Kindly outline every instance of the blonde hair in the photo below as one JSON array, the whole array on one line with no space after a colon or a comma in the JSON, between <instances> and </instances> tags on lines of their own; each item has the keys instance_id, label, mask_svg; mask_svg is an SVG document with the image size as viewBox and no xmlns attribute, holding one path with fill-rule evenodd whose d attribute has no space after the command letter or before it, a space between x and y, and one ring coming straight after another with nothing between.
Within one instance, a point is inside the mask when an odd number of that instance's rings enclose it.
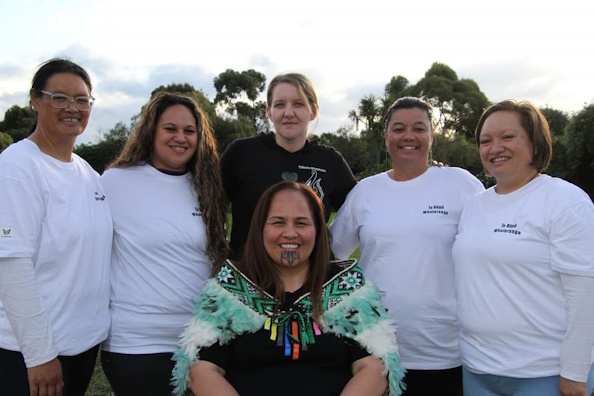
<instances>
[{"instance_id":1,"label":"blonde hair","mask_svg":"<svg viewBox=\"0 0 594 396\"><path fill-rule=\"evenodd\" d=\"M297 88L299 96L305 103L309 113L317 117L319 110L319 104L317 95L313 84L309 78L302 74L298 73L288 73L284 74L280 74L274 77L269 84L267 91L267 103L268 107L272 107L273 94L274 88L281 83L289 83Z\"/></svg>"}]
</instances>

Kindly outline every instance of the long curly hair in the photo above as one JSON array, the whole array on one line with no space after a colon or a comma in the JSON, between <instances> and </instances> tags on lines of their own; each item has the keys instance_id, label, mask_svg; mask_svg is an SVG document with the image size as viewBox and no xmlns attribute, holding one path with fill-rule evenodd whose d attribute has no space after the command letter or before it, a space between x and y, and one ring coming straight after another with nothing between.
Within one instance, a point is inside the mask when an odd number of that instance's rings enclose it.
<instances>
[{"instance_id":1,"label":"long curly hair","mask_svg":"<svg viewBox=\"0 0 594 396\"><path fill-rule=\"evenodd\" d=\"M192 175L193 185L198 197L202 218L206 226L209 256L213 266L213 274L218 272L228 253L228 245L226 237L227 216L227 201L224 191L219 169L219 159L216 146L216 142L208 119L204 112L192 98L182 95L166 92L160 92L152 98L143 110L140 119L135 125L124 147L119 155L109 166L122 168L150 163L153 152L154 138L159 119L166 109L175 105L182 105L189 109L196 121L198 132L198 139L196 151L187 164L187 169Z\"/></svg>"}]
</instances>

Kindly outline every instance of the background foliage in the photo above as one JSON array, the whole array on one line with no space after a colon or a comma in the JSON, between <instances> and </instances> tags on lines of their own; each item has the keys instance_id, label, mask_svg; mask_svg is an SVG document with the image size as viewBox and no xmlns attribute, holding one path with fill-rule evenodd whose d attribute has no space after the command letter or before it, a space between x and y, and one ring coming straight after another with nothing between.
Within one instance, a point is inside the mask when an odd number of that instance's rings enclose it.
<instances>
[{"instance_id":1,"label":"background foliage","mask_svg":"<svg viewBox=\"0 0 594 396\"><path fill-rule=\"evenodd\" d=\"M382 92L371 92L363 96L347 116L353 124L342 126L337 131L323 131L318 135L309 135L310 139L318 139L323 143L334 147L342 153L357 177L362 178L391 168L390 159L386 152L383 136L383 116L387 108L397 99L404 96L421 96L434 106L435 136L432 157L448 165L465 168L475 175L488 186L494 183L484 174L473 138L475 127L482 111L491 103L474 80L459 77L455 71L445 64L436 62L429 68L421 79L413 84L404 76L396 75L387 82ZM266 76L255 70L237 71L228 68L213 80L217 95L211 100L200 90L187 83L175 83L155 88L150 96L162 91L177 92L193 97L208 115L212 125L220 154L235 139L271 131L271 127L265 113L266 102L260 99L266 87ZM594 104L585 104L583 108L571 114L549 107L541 109L549 121L553 138L553 158L547 173L567 180L578 185L594 197ZM141 110L128 123L119 122L99 137L95 143L78 145L74 151L87 160L100 174L119 152L127 138L133 125L141 116ZM35 114L27 107L20 107L15 105L6 111L0 125L0 151L28 135L35 120Z\"/></svg>"},{"instance_id":2,"label":"background foliage","mask_svg":"<svg viewBox=\"0 0 594 396\"><path fill-rule=\"evenodd\" d=\"M464 168L474 174L487 186L494 184L483 171L473 137L475 127L482 112L490 103L475 81L458 77L454 70L442 63L434 63L417 83L411 84L406 77L399 75L392 77L382 92L372 92L362 97L356 107L348 115L353 124L344 126L335 131L324 131L318 136L310 134L309 139L319 139L321 143L332 146L341 152L357 177L362 178L381 172L392 167L384 145L382 117L385 111L397 98L410 95L423 97L434 106L436 132L432 156L443 163ZM150 97L161 91L178 92L194 98L210 118L220 153L235 139L272 131L265 112L266 102L258 100L266 85L266 76L254 70L238 72L228 69L213 80L217 93L214 101L188 83L176 83L155 88ZM547 173L567 180L579 186L594 198L594 102L571 114L548 107L541 109L549 122L553 136L553 158ZM141 116L140 112L127 123L119 122L97 139L96 143L78 145L74 150L101 174L121 150L134 124ZM6 111L0 125L0 152L11 144L27 137L35 121L35 115L28 107L14 106ZM111 395L111 390L98 363L87 395Z\"/></svg>"}]
</instances>

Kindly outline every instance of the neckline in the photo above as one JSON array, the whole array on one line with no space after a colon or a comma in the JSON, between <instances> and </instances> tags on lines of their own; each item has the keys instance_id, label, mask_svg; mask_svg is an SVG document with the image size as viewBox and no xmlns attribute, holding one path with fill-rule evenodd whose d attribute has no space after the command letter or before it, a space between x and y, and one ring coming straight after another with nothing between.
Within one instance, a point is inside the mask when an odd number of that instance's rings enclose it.
<instances>
[{"instance_id":1,"label":"neckline","mask_svg":"<svg viewBox=\"0 0 594 396\"><path fill-rule=\"evenodd\" d=\"M394 178L394 168L390 169L386 172L389 178L393 181L401 183L408 182L419 178L426 174L431 167L428 163L427 166L422 172L415 176L411 178L408 178L404 180L399 180Z\"/></svg>"},{"instance_id":2,"label":"neckline","mask_svg":"<svg viewBox=\"0 0 594 396\"><path fill-rule=\"evenodd\" d=\"M494 192L499 195L507 195L519 190L531 183L534 180L538 178L541 174L541 173L537 171L532 177L523 184L520 186L508 192L504 193L502 193L498 192L497 187L497 185L494 186Z\"/></svg>"}]
</instances>

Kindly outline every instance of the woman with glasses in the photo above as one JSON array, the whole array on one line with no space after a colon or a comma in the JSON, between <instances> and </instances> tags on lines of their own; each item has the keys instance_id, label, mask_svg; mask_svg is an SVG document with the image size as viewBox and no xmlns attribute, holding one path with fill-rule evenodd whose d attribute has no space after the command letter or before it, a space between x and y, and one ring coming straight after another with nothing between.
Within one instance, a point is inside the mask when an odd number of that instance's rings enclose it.
<instances>
[{"instance_id":1,"label":"woman with glasses","mask_svg":"<svg viewBox=\"0 0 594 396\"><path fill-rule=\"evenodd\" d=\"M37 118L29 137L10 146L0 155L0 270L0 393L8 395L84 395L92 374L99 344L106 338L109 325L109 263L112 235L112 221L109 207L97 173L82 159L72 152L76 139L86 129L93 103L90 76L78 65L66 59L52 59L41 65L33 79L29 104Z\"/></svg>"}]
</instances>

